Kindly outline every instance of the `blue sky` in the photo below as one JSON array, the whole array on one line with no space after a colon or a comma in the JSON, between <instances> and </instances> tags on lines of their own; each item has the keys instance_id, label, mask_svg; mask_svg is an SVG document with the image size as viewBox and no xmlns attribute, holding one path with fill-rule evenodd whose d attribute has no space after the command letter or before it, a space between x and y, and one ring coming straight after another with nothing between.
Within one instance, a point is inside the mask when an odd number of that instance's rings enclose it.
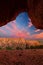
<instances>
[{"instance_id":1,"label":"blue sky","mask_svg":"<svg viewBox=\"0 0 43 65\"><path fill-rule=\"evenodd\" d=\"M35 28L31 22L31 20L28 15L27 12L23 12L21 13L17 16L15 20L14 20L2 27L0 27L0 37L15 37L13 38L17 37L16 38L22 37L22 38L35 39L43 39L43 30L37 29Z\"/></svg>"}]
</instances>

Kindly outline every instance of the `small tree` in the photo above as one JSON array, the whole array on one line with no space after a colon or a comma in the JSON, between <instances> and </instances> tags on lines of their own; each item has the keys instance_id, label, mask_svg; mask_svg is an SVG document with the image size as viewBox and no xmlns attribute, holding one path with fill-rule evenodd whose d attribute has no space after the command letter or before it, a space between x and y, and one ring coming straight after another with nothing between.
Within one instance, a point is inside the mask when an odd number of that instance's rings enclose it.
<instances>
[{"instance_id":1,"label":"small tree","mask_svg":"<svg viewBox=\"0 0 43 65\"><path fill-rule=\"evenodd\" d=\"M25 49L29 49L29 46L26 42L26 46Z\"/></svg>"},{"instance_id":2,"label":"small tree","mask_svg":"<svg viewBox=\"0 0 43 65\"><path fill-rule=\"evenodd\" d=\"M18 45L16 48L18 50L22 50L22 47L21 49Z\"/></svg>"}]
</instances>

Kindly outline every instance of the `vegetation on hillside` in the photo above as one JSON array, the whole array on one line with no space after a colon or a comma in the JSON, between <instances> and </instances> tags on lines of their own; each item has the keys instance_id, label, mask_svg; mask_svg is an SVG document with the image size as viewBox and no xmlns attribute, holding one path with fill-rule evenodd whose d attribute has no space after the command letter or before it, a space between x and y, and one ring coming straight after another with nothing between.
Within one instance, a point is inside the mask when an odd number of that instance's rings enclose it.
<instances>
[{"instance_id":1,"label":"vegetation on hillside","mask_svg":"<svg viewBox=\"0 0 43 65\"><path fill-rule=\"evenodd\" d=\"M1 49L12 50L19 50L32 49L43 49L43 45L40 45L42 44L38 41L34 40L30 40L18 39L8 39L4 38L6 39L0 39L0 51Z\"/></svg>"}]
</instances>

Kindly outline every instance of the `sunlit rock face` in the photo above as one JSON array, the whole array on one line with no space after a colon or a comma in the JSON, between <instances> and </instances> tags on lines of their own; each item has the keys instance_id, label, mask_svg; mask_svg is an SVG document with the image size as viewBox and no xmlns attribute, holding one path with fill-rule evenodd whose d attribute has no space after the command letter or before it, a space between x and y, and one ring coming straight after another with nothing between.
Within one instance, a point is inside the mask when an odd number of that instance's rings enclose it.
<instances>
[{"instance_id":1,"label":"sunlit rock face","mask_svg":"<svg viewBox=\"0 0 43 65\"><path fill-rule=\"evenodd\" d=\"M19 13L26 11L29 15L31 19L31 21L36 28L43 29L43 0L0 0L0 27L5 25L11 21L15 19L17 18L15 17L17 17Z\"/></svg>"}]
</instances>

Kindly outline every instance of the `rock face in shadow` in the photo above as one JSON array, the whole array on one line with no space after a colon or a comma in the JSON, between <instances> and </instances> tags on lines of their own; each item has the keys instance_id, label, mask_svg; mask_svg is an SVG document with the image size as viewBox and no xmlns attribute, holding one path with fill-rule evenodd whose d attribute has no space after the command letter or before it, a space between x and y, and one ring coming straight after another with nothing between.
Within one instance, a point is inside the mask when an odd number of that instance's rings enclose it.
<instances>
[{"instance_id":1,"label":"rock face in shadow","mask_svg":"<svg viewBox=\"0 0 43 65\"><path fill-rule=\"evenodd\" d=\"M36 28L43 29L43 0L28 0L28 13L31 19L33 24Z\"/></svg>"},{"instance_id":2,"label":"rock face in shadow","mask_svg":"<svg viewBox=\"0 0 43 65\"><path fill-rule=\"evenodd\" d=\"M1 0L0 1L0 27L5 25L11 21L15 19L16 19L17 15L22 12L24 11L28 12L29 15L33 24L36 28L43 29L43 0L35 0L37 1L33 0L3 0L5 1Z\"/></svg>"}]
</instances>

